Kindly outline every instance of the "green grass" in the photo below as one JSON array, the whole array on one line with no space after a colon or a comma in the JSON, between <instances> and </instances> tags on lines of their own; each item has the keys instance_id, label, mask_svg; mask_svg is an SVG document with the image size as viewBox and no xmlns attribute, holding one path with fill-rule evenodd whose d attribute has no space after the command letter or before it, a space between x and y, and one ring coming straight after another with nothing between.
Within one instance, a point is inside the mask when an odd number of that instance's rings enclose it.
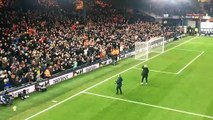
<instances>
[{"instance_id":1,"label":"green grass","mask_svg":"<svg viewBox=\"0 0 213 120\"><path fill-rule=\"evenodd\" d=\"M168 110L145 105L141 105L144 103L169 108L186 112L195 113L213 117L213 82L212 80L213 76L212 72L213 66L212 62L213 58L213 37L198 37L188 42L187 41L193 37L189 37L167 44L165 50L169 50L163 54L157 56L145 62L131 58L119 62L118 66L112 66L110 65L83 75L76 77L53 86L49 87L47 92L43 93L34 93L30 95L30 98L24 101L19 100L15 100L14 105L17 105L17 111L13 112L11 107L0 106L0 120L23 120L57 103L51 102L54 100L59 102L106 79L111 77L107 81L92 88L87 91L95 94L113 97L113 99L82 93L66 101L47 111L32 118L32 120L65 120L69 119L80 120L109 120L113 119L118 120L136 120L140 119L149 120L209 120L210 118L203 117L190 114L181 113L176 111ZM141 70L139 70L143 64L147 64L151 70L163 71L176 73L202 52L202 51L206 51L188 66L179 74L168 74L150 71L149 82L148 86L140 85L141 74ZM113 77L115 75L127 69L129 70L121 74L124 80L123 90L124 95L115 95L115 81L117 76ZM135 101L142 104L137 104L119 100L115 98L120 98L123 100ZM170 49L180 44L183 44L174 49ZM138 64L140 64L131 70L130 68Z\"/></svg>"}]
</instances>

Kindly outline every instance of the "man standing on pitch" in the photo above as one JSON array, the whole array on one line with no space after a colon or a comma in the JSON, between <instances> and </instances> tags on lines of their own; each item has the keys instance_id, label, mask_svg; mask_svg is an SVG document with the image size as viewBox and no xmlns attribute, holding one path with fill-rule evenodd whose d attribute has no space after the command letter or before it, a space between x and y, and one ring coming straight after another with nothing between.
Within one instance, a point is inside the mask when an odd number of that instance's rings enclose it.
<instances>
[{"instance_id":1,"label":"man standing on pitch","mask_svg":"<svg viewBox=\"0 0 213 120\"><path fill-rule=\"evenodd\" d=\"M142 75L141 83L142 85L145 78L146 80L146 86L148 83L148 78L149 70L147 65L143 65L145 66L142 66L142 70L143 68L142 72L141 76Z\"/></svg>"},{"instance_id":2,"label":"man standing on pitch","mask_svg":"<svg viewBox=\"0 0 213 120\"><path fill-rule=\"evenodd\" d=\"M119 92L119 90L121 95L122 93L122 88L121 90L122 84L123 79L122 79L121 75L119 75L117 80L116 83L117 84L116 91L117 91L116 94L120 93Z\"/></svg>"}]
</instances>

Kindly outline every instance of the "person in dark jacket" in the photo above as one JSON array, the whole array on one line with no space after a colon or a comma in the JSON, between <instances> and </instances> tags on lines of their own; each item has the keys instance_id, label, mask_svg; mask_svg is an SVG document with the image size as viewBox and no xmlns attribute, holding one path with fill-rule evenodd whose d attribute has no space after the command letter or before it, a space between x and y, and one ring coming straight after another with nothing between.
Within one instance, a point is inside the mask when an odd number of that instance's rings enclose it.
<instances>
[{"instance_id":1,"label":"person in dark jacket","mask_svg":"<svg viewBox=\"0 0 213 120\"><path fill-rule=\"evenodd\" d=\"M146 79L146 83L145 83L147 86L148 82L148 78L149 70L147 65L143 65L145 66L142 66L142 71L141 76L142 74L141 84L143 84L144 79Z\"/></svg>"},{"instance_id":2,"label":"person in dark jacket","mask_svg":"<svg viewBox=\"0 0 213 120\"><path fill-rule=\"evenodd\" d=\"M119 92L119 90L121 95L122 93L122 84L123 80L121 76L122 75L119 75L117 80L116 82L117 86L116 89L116 94L120 93Z\"/></svg>"}]
</instances>

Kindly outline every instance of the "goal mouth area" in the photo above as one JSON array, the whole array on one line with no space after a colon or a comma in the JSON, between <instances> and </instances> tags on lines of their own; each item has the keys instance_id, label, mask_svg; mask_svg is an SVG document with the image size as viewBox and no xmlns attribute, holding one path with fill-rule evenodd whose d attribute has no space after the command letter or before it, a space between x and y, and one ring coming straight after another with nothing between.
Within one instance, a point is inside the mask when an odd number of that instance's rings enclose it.
<instances>
[{"instance_id":1,"label":"goal mouth area","mask_svg":"<svg viewBox=\"0 0 213 120\"><path fill-rule=\"evenodd\" d=\"M145 61L150 59L148 58L155 56L159 54L163 54L158 52L153 51L151 52L149 52L148 55L144 54L140 56L135 57L134 59L136 60L140 60Z\"/></svg>"},{"instance_id":2,"label":"goal mouth area","mask_svg":"<svg viewBox=\"0 0 213 120\"><path fill-rule=\"evenodd\" d=\"M164 52L164 38L162 37L158 37L160 38L156 38L149 40L151 41L139 42L135 42L135 59L140 60L148 60L150 55L154 53L156 54L160 54Z\"/></svg>"}]
</instances>

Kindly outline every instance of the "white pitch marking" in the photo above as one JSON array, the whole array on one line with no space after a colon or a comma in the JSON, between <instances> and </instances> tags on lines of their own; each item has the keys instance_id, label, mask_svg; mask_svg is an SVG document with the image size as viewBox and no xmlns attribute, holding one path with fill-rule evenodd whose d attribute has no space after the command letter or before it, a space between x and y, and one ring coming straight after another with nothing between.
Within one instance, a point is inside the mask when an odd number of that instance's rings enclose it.
<instances>
[{"instance_id":1,"label":"white pitch marking","mask_svg":"<svg viewBox=\"0 0 213 120\"><path fill-rule=\"evenodd\" d=\"M25 119L25 120L29 120L49 110L69 100L83 93L84 92L89 90L99 85L104 83L109 80L119 75L120 74L128 71L145 62L146 62L148 61L145 61L141 62L137 64L132 67L125 70L119 73L112 76L111 77L104 80L92 86L90 86L90 87L79 92L61 101L43 110ZM164 52L163 54L172 50L182 45L187 43L196 38L198 37L194 37L190 39L181 43L176 46L165 51ZM157 54L159 55L156 55L150 58L149 60L153 59L154 58L159 56L160 55L162 54Z\"/></svg>"},{"instance_id":2,"label":"white pitch marking","mask_svg":"<svg viewBox=\"0 0 213 120\"><path fill-rule=\"evenodd\" d=\"M171 111L184 114L196 116L201 117L213 119L213 116L210 116L197 113L190 112L176 109L167 107L160 106L146 103L136 101L124 99L110 96L107 96L99 94L89 92L85 92L83 93L87 94L100 97L104 98L108 98L109 99L122 101L135 104L147 106L156 108L165 110L170 111Z\"/></svg>"},{"instance_id":3,"label":"white pitch marking","mask_svg":"<svg viewBox=\"0 0 213 120\"><path fill-rule=\"evenodd\" d=\"M185 69L192 63L201 56L204 52L203 50L202 52L193 59L180 70L176 73L179 74Z\"/></svg>"},{"instance_id":4,"label":"white pitch marking","mask_svg":"<svg viewBox=\"0 0 213 120\"><path fill-rule=\"evenodd\" d=\"M177 75L177 73L172 72L162 71L150 69L149 71L160 73L169 74ZM141 70L143 69L137 68L133 68L137 70Z\"/></svg>"},{"instance_id":5,"label":"white pitch marking","mask_svg":"<svg viewBox=\"0 0 213 120\"><path fill-rule=\"evenodd\" d=\"M186 49L176 48L175 50L187 51L192 52L199 52L199 53L203 51L194 50Z\"/></svg>"},{"instance_id":6,"label":"white pitch marking","mask_svg":"<svg viewBox=\"0 0 213 120\"><path fill-rule=\"evenodd\" d=\"M52 100L53 103L57 103L57 101L56 100Z\"/></svg>"}]
</instances>

